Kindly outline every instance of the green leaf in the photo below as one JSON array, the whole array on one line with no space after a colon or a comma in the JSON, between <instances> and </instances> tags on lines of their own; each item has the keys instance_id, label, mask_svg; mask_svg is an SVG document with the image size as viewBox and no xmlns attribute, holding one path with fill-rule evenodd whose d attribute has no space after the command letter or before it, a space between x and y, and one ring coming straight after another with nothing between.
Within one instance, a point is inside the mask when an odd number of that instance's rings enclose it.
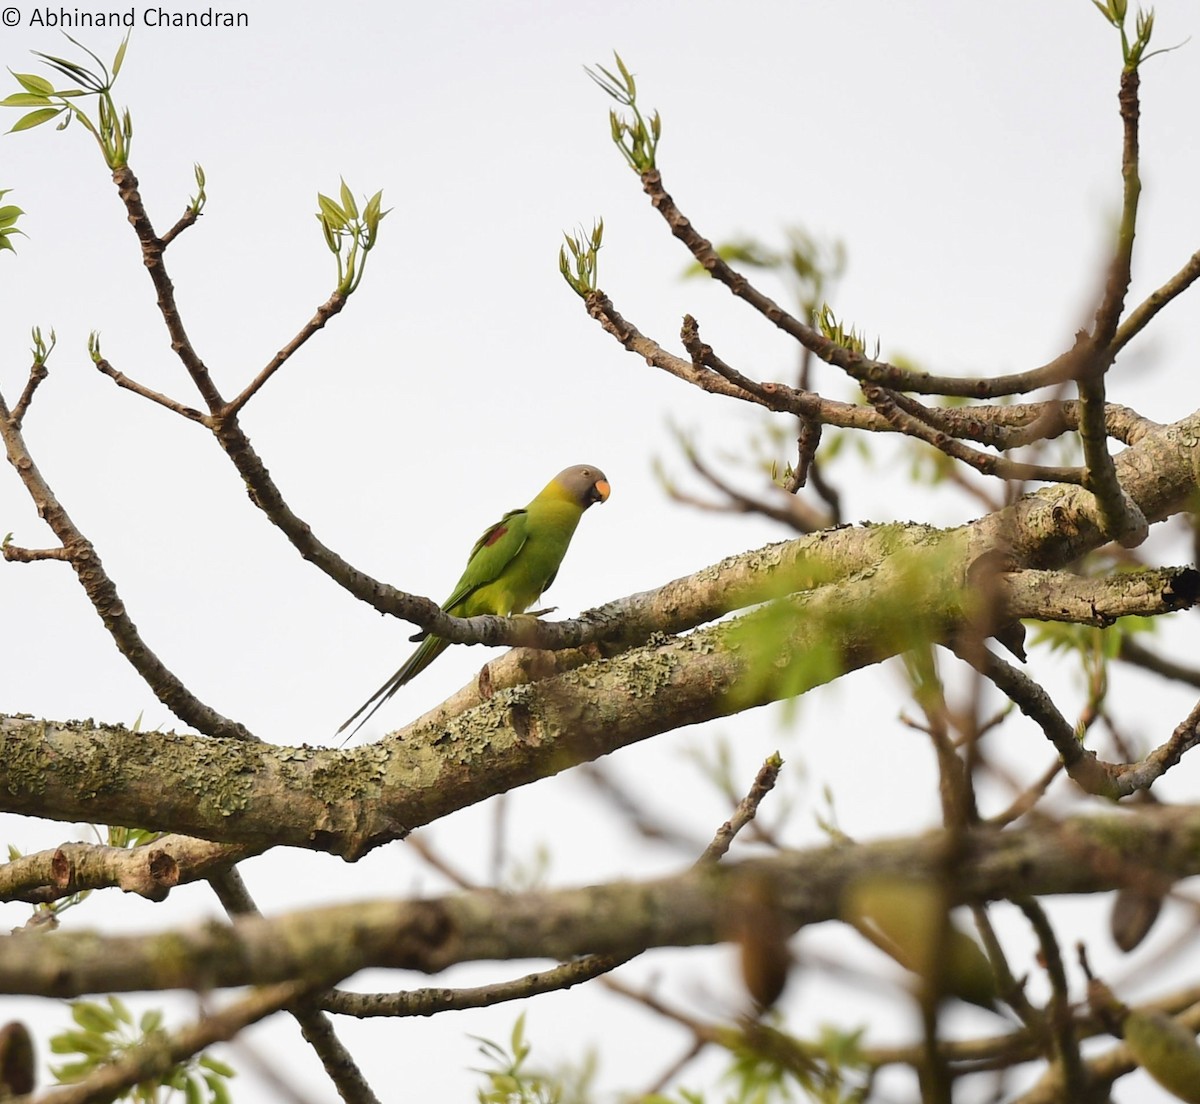
<instances>
[{"instance_id":1,"label":"green leaf","mask_svg":"<svg viewBox=\"0 0 1200 1104\"><path fill-rule=\"evenodd\" d=\"M79 1026L92 1033L110 1033L116 1030L118 1025L118 1018L113 1012L94 1002L86 1001L75 1001L71 1007L72 1018Z\"/></svg>"},{"instance_id":2,"label":"green leaf","mask_svg":"<svg viewBox=\"0 0 1200 1104\"><path fill-rule=\"evenodd\" d=\"M204 1093L202 1083L197 1079L193 1077L188 1077L184 1084L184 1095L186 1104L204 1104Z\"/></svg>"},{"instance_id":3,"label":"green leaf","mask_svg":"<svg viewBox=\"0 0 1200 1104\"><path fill-rule=\"evenodd\" d=\"M80 1031L66 1031L52 1037L50 1041L50 1049L52 1053L63 1054L79 1054L95 1060L105 1060L111 1053L112 1048L108 1040L101 1035Z\"/></svg>"},{"instance_id":4,"label":"green leaf","mask_svg":"<svg viewBox=\"0 0 1200 1104\"><path fill-rule=\"evenodd\" d=\"M636 87L634 77L628 69L619 54L614 51L614 57L620 72L624 80L626 88L631 99L636 98Z\"/></svg>"},{"instance_id":5,"label":"green leaf","mask_svg":"<svg viewBox=\"0 0 1200 1104\"><path fill-rule=\"evenodd\" d=\"M41 108L23 115L10 129L9 134L34 128L58 116L65 109L61 108Z\"/></svg>"},{"instance_id":6,"label":"green leaf","mask_svg":"<svg viewBox=\"0 0 1200 1104\"><path fill-rule=\"evenodd\" d=\"M232 1104L232 1099L229 1088L225 1081L213 1079L207 1079L211 1094L211 1104Z\"/></svg>"},{"instance_id":7,"label":"green leaf","mask_svg":"<svg viewBox=\"0 0 1200 1104\"><path fill-rule=\"evenodd\" d=\"M356 202L350 189L343 178L340 183L340 194L342 209L350 219L354 219L358 217L358 210Z\"/></svg>"},{"instance_id":8,"label":"green leaf","mask_svg":"<svg viewBox=\"0 0 1200 1104\"><path fill-rule=\"evenodd\" d=\"M123 39L115 55L112 65L112 76L114 80L119 73L124 60L129 38L129 32Z\"/></svg>"},{"instance_id":9,"label":"green leaf","mask_svg":"<svg viewBox=\"0 0 1200 1104\"><path fill-rule=\"evenodd\" d=\"M143 1035L148 1035L156 1031L161 1027L163 1020L163 1014L161 1010L157 1009L152 1009L145 1012L141 1017L139 1021L139 1026L140 1030Z\"/></svg>"},{"instance_id":10,"label":"green leaf","mask_svg":"<svg viewBox=\"0 0 1200 1104\"><path fill-rule=\"evenodd\" d=\"M45 95L25 92L23 93L13 93L0 102L0 106L9 107L22 107L45 106L53 104L51 99Z\"/></svg>"},{"instance_id":11,"label":"green leaf","mask_svg":"<svg viewBox=\"0 0 1200 1104\"><path fill-rule=\"evenodd\" d=\"M52 95L54 91L53 83L36 74L25 74L13 72L13 76L28 92L45 96Z\"/></svg>"},{"instance_id":12,"label":"green leaf","mask_svg":"<svg viewBox=\"0 0 1200 1104\"><path fill-rule=\"evenodd\" d=\"M107 999L113 1013L120 1022L132 1026L134 1022L134 1018L130 1010L120 998L115 995L109 995Z\"/></svg>"},{"instance_id":13,"label":"green leaf","mask_svg":"<svg viewBox=\"0 0 1200 1104\"><path fill-rule=\"evenodd\" d=\"M333 229L341 229L345 227L348 219L341 207L328 196L318 193L318 202L320 210L320 217Z\"/></svg>"},{"instance_id":14,"label":"green leaf","mask_svg":"<svg viewBox=\"0 0 1200 1104\"><path fill-rule=\"evenodd\" d=\"M80 1080L92 1072L96 1063L89 1060L66 1063L58 1066L50 1066L51 1073L59 1083L70 1083Z\"/></svg>"},{"instance_id":15,"label":"green leaf","mask_svg":"<svg viewBox=\"0 0 1200 1104\"><path fill-rule=\"evenodd\" d=\"M203 1054L198 1060L198 1065L224 1078L230 1078L236 1076L236 1071L226 1063L207 1054Z\"/></svg>"}]
</instances>

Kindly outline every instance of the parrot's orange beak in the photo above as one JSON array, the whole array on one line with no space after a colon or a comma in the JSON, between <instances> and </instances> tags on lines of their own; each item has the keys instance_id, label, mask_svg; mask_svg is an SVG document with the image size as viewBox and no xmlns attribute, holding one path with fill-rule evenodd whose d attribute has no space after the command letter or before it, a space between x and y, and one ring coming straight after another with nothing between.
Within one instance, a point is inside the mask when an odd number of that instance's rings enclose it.
<instances>
[{"instance_id":1,"label":"parrot's orange beak","mask_svg":"<svg viewBox=\"0 0 1200 1104\"><path fill-rule=\"evenodd\" d=\"M610 494L610 485L607 480L599 479L593 484L592 493L592 500L603 503L607 500Z\"/></svg>"}]
</instances>

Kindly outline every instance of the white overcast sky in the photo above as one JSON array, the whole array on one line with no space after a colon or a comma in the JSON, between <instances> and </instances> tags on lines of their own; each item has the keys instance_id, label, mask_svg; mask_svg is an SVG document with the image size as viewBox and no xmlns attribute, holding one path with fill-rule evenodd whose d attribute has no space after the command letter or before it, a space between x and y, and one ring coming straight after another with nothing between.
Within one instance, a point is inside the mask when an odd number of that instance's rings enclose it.
<instances>
[{"instance_id":1,"label":"white overcast sky","mask_svg":"<svg viewBox=\"0 0 1200 1104\"><path fill-rule=\"evenodd\" d=\"M184 210L196 161L208 173L208 208L167 254L187 328L226 395L237 392L333 290L333 267L313 215L317 191L383 192L388 214L360 292L245 410L244 425L294 509L351 562L409 591L444 598L480 530L571 462L600 464L614 486L610 503L589 513L549 599L568 615L787 535L761 521L704 515L666 502L652 465L684 471L670 427L690 432L710 457L739 456L762 423L757 415L658 375L598 330L556 272L562 231L605 217L600 283L627 318L672 349L686 310L724 357L758 378L791 378L795 349L720 289L679 278L687 261L608 138L607 101L581 69L620 52L639 78L640 103L664 117L659 161L668 190L706 236L779 239L789 224L844 242L850 262L834 306L893 354L944 372L993 374L1033 367L1065 349L1094 302L1119 201L1118 39L1086 0L759 2L246 3L246 29L134 29L116 97L135 117L131 163L160 232ZM93 329L116 368L187 403L197 401L169 348L131 232L94 143L77 127L0 137L0 185L26 213L17 256L0 255L0 386L12 404L26 380L30 325L57 328L59 345L25 427L37 463L105 561L145 639L199 696L275 743L328 743L336 726L404 657L411 628L384 620L305 565L248 501L234 470L205 432L116 388L91 368L84 343ZM895 775L927 750L895 724L897 678L857 677L784 723L767 711L616 756L614 766L666 816L711 833L726 810L680 753L733 737L742 778L777 745L794 765L793 795L810 807L830 784L846 831L861 837L928 827L937 815L932 791L898 797ZM113 647L66 566L0 566L2 708L51 718L174 724ZM1199 10L1190 0L1162 0L1155 45L1188 44L1143 69L1143 200L1132 302L1162 282L1200 245ZM514 853L564 837L550 876L558 885L679 867L684 856L636 847L578 781L558 778L520 796L511 810ZM413 1098L470 1099L473 1033L504 1037L515 1011L347 1029L386 1098L399 1052ZM684 1045L676 1036L639 1054L644 1018L596 997L570 994L530 1006L530 1030L543 1058L578 1056L580 1040L599 1045L604 1087L638 1089ZM333 899L442 888L395 845L354 867L308 855L276 855L247 866L247 879L267 911ZM1196 407L1200 312L1188 301L1172 306L1114 370L1110 395L1164 421ZM966 520L974 508L891 492L879 469L846 488L847 520ZM372 739L438 701L479 669L481 650L454 649L375 718L364 734ZM153 927L216 911L211 896L194 886L157 908L116 900L75 921ZM76 56L59 33L28 25L33 7L17 0L17 26L0 27L0 64L39 72L30 49ZM464 868L485 876L491 813L470 809L433 833ZM51 542L12 473L0 477L0 530L26 546ZM330 1096L286 1023L257 1034L322 1101ZM34 851L82 829L2 818L3 841ZM1134 714L1145 740L1162 737L1191 704L1154 690L1163 711ZM717 1008L731 991L723 968L679 992ZM72 30L86 45L111 58L120 32ZM800 809L793 840L817 841L810 810ZM800 1002L793 1025L809 1029L821 1016ZM22 923L26 910L4 905L0 925ZM1039 739L1024 732L1029 757L1045 760ZM840 397L850 392L829 373L820 382ZM682 975L691 959L659 958Z\"/></svg>"}]
</instances>

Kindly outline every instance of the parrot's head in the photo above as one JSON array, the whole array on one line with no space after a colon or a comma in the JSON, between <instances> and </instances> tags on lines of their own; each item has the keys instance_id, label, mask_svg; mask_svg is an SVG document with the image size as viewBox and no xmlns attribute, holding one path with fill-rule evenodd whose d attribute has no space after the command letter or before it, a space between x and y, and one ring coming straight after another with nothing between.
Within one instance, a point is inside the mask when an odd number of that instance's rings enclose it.
<instances>
[{"instance_id":1,"label":"parrot's head","mask_svg":"<svg viewBox=\"0 0 1200 1104\"><path fill-rule=\"evenodd\" d=\"M554 481L583 509L587 509L592 504L606 501L610 493L610 485L605 475L598 467L591 465L578 465L565 469L556 476Z\"/></svg>"}]
</instances>

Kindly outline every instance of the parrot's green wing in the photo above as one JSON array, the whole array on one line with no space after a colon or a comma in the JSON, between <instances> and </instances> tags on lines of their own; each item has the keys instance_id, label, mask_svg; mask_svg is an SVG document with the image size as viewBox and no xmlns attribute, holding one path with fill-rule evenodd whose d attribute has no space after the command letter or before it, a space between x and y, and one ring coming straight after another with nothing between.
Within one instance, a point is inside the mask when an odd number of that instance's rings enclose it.
<instances>
[{"instance_id":1,"label":"parrot's green wing","mask_svg":"<svg viewBox=\"0 0 1200 1104\"><path fill-rule=\"evenodd\" d=\"M528 536L528 512L525 507L506 513L500 521L487 529L474 544L465 570L453 592L443 605L443 609L458 616L471 616L479 613L500 611L482 609L464 613L460 612L460 607L471 604L468 599L481 588L498 579L524 546Z\"/></svg>"}]
</instances>

